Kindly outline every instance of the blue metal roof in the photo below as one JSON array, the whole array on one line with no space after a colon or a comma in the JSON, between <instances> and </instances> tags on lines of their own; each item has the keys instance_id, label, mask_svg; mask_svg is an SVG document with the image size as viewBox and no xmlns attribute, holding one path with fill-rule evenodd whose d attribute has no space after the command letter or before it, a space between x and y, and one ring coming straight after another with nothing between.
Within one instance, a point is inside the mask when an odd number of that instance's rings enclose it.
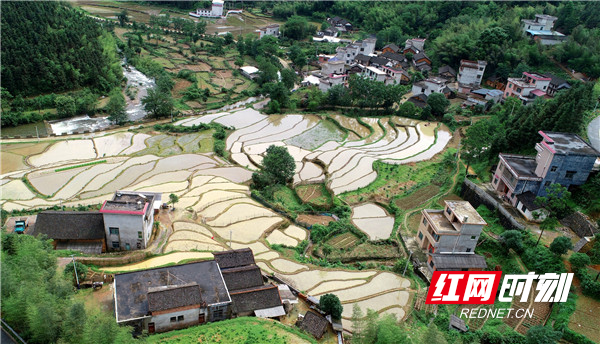
<instances>
[{"instance_id":1,"label":"blue metal roof","mask_svg":"<svg viewBox=\"0 0 600 344\"><path fill-rule=\"evenodd\" d=\"M532 35L548 35L563 36L565 35L561 33L556 31L544 30L526 30L526 32L531 34Z\"/></svg>"},{"instance_id":2,"label":"blue metal roof","mask_svg":"<svg viewBox=\"0 0 600 344\"><path fill-rule=\"evenodd\" d=\"M495 89L489 89L481 88L483 89L479 89L471 91L473 93L483 95L490 95L491 97L503 95L503 91Z\"/></svg>"}]
</instances>

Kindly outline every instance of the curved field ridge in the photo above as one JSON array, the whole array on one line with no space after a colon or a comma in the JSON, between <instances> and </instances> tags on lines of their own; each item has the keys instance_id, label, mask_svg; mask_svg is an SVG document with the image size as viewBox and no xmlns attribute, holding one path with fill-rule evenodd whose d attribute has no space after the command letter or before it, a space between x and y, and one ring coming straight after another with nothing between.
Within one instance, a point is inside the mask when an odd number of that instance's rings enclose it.
<instances>
[{"instance_id":1,"label":"curved field ridge","mask_svg":"<svg viewBox=\"0 0 600 344\"><path fill-rule=\"evenodd\" d=\"M393 116L382 118L361 118L362 123L366 123L370 128L361 124L355 119L337 115L330 117L348 132L342 135L341 129L331 121L312 115L285 115L265 116L251 108L235 112L214 114L181 121L184 126L196 123L207 123L211 121L233 126L237 129L227 138L226 147L231 153L231 158L240 165L252 170L258 169L269 145L286 146L296 162L296 173L294 177L294 184L323 182L328 174L328 186L336 195L366 186L376 179L377 175L372 166L373 162L380 160L394 164L401 164L429 159L443 150L451 137L450 132L445 128L435 123L417 121Z\"/></svg>"},{"instance_id":2,"label":"curved field ridge","mask_svg":"<svg viewBox=\"0 0 600 344\"><path fill-rule=\"evenodd\" d=\"M369 236L370 240L387 239L392 234L394 223L394 217L390 216L382 207L372 203L364 203L366 204L359 205L352 208L352 213L351 220L358 228Z\"/></svg>"}]
</instances>

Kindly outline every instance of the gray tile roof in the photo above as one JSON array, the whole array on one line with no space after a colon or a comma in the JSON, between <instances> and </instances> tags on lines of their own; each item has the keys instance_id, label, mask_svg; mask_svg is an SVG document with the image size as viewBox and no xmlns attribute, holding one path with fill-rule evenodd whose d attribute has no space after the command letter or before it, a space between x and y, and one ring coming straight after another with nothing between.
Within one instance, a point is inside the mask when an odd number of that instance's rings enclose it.
<instances>
[{"instance_id":1,"label":"gray tile roof","mask_svg":"<svg viewBox=\"0 0 600 344\"><path fill-rule=\"evenodd\" d=\"M154 312L167 310L182 307L196 305L201 305L203 302L199 286L195 283L189 283L191 284L157 287L149 288L147 295L149 312Z\"/></svg>"},{"instance_id":2,"label":"gray tile roof","mask_svg":"<svg viewBox=\"0 0 600 344\"><path fill-rule=\"evenodd\" d=\"M263 281L261 272L259 267L255 265L249 265L244 267L232 268L222 270L222 274L226 285L230 293L236 290L244 289L263 285Z\"/></svg>"},{"instance_id":3,"label":"gray tile roof","mask_svg":"<svg viewBox=\"0 0 600 344\"><path fill-rule=\"evenodd\" d=\"M527 191L527 192L520 194L516 196L519 201L524 204L527 210L532 211L542 208L543 207L535 203L536 197L537 196L530 191Z\"/></svg>"},{"instance_id":4,"label":"gray tile roof","mask_svg":"<svg viewBox=\"0 0 600 344\"><path fill-rule=\"evenodd\" d=\"M577 155L594 156L600 156L600 153L593 148L589 143L582 139L579 135L571 133L558 132L540 131L540 134L544 134L550 138L553 142L550 146L559 154Z\"/></svg>"},{"instance_id":5,"label":"gray tile roof","mask_svg":"<svg viewBox=\"0 0 600 344\"><path fill-rule=\"evenodd\" d=\"M242 249L234 250L218 252L213 252L214 259L219 265L220 269L225 269L250 265L255 263L254 257L251 249L247 248Z\"/></svg>"},{"instance_id":6,"label":"gray tile roof","mask_svg":"<svg viewBox=\"0 0 600 344\"><path fill-rule=\"evenodd\" d=\"M151 287L171 286L194 283L198 285L202 298L208 305L219 303L227 303L231 301L219 268L214 260L199 262L165 267L125 273L115 275L116 316L118 322L126 321L147 316L150 310L147 295Z\"/></svg>"},{"instance_id":7,"label":"gray tile roof","mask_svg":"<svg viewBox=\"0 0 600 344\"><path fill-rule=\"evenodd\" d=\"M105 238L105 234L103 214L99 212L56 211L44 211L39 213L33 230L32 235L45 234L48 238L56 240L97 240Z\"/></svg>"},{"instance_id":8,"label":"gray tile roof","mask_svg":"<svg viewBox=\"0 0 600 344\"><path fill-rule=\"evenodd\" d=\"M282 302L279 293L278 287L272 284L267 285L238 290L234 291L230 293L234 309L237 314L241 313L280 306L282 305Z\"/></svg>"},{"instance_id":9,"label":"gray tile roof","mask_svg":"<svg viewBox=\"0 0 600 344\"><path fill-rule=\"evenodd\" d=\"M324 317L313 312L308 311L305 315L299 327L311 334L316 338L320 339L327 330L328 322Z\"/></svg>"},{"instance_id":10,"label":"gray tile roof","mask_svg":"<svg viewBox=\"0 0 600 344\"><path fill-rule=\"evenodd\" d=\"M460 269L479 268L483 269L487 267L484 257L476 254L432 254L433 261L436 269Z\"/></svg>"}]
</instances>

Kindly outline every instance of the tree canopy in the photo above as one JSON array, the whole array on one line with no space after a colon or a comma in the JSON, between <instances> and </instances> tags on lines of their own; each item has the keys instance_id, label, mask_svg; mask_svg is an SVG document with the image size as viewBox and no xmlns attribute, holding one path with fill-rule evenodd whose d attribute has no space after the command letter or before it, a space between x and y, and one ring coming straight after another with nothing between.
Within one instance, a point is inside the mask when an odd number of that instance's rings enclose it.
<instances>
[{"instance_id":1,"label":"tree canopy","mask_svg":"<svg viewBox=\"0 0 600 344\"><path fill-rule=\"evenodd\" d=\"M321 296L319 300L319 308L326 313L331 314L334 319L340 319L343 311L343 307L340 300L336 295L330 293Z\"/></svg>"},{"instance_id":2,"label":"tree canopy","mask_svg":"<svg viewBox=\"0 0 600 344\"><path fill-rule=\"evenodd\" d=\"M287 147L271 145L267 149L264 157L262 163L263 168L258 172L253 173L252 178L254 183L258 188L262 188L266 186L279 184L284 185L291 181L294 175L296 166L294 159L289 153Z\"/></svg>"}]
</instances>

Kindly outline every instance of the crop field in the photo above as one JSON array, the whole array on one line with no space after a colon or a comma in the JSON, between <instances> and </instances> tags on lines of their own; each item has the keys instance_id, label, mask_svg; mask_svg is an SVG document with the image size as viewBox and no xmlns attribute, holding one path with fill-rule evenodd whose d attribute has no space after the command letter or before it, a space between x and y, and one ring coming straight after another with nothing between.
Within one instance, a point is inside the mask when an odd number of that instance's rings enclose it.
<instances>
[{"instance_id":1,"label":"crop field","mask_svg":"<svg viewBox=\"0 0 600 344\"><path fill-rule=\"evenodd\" d=\"M313 184L309 185L300 185L296 186L295 190L301 200L305 203L313 204L319 206L330 206L332 202L331 197L323 184Z\"/></svg>"},{"instance_id":2,"label":"crop field","mask_svg":"<svg viewBox=\"0 0 600 344\"><path fill-rule=\"evenodd\" d=\"M579 333L583 334L594 342L600 342L600 333L598 330L597 316L600 312L600 303L597 301L587 296L578 293L575 312L573 314L570 319L569 328Z\"/></svg>"},{"instance_id":3,"label":"crop field","mask_svg":"<svg viewBox=\"0 0 600 344\"><path fill-rule=\"evenodd\" d=\"M423 204L438 193L440 189L437 185L428 185L424 187L413 191L410 195L395 200L395 204L401 209L405 211L416 208Z\"/></svg>"},{"instance_id":4,"label":"crop field","mask_svg":"<svg viewBox=\"0 0 600 344\"><path fill-rule=\"evenodd\" d=\"M359 241L358 237L352 233L348 232L345 233L340 235L338 235L328 240L327 243L328 244L333 247L339 249L347 248L352 247Z\"/></svg>"},{"instance_id":5,"label":"crop field","mask_svg":"<svg viewBox=\"0 0 600 344\"><path fill-rule=\"evenodd\" d=\"M393 230L394 221L394 217L390 216L382 207L372 203L366 203L352 208L352 215L351 219L355 226L368 235L370 240L387 239Z\"/></svg>"}]
</instances>

